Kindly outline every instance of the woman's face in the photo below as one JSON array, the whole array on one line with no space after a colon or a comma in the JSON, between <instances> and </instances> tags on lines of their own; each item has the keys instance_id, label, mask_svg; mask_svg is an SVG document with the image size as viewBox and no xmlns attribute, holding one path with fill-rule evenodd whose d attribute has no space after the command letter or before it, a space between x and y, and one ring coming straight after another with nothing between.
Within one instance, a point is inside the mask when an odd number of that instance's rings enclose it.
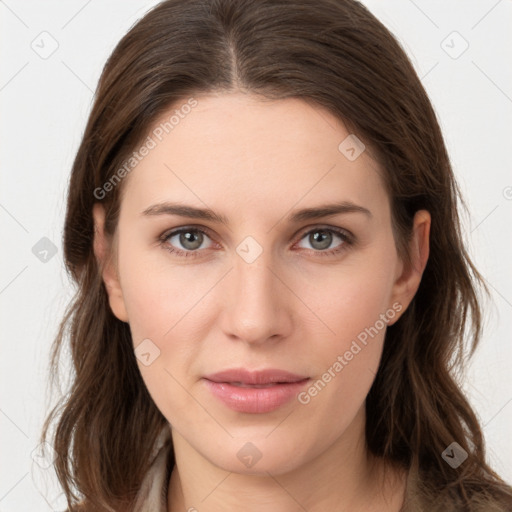
<instances>
[{"instance_id":1,"label":"woman's face","mask_svg":"<svg viewBox=\"0 0 512 512\"><path fill-rule=\"evenodd\" d=\"M129 323L140 372L155 403L172 426L173 438L216 466L235 472L279 474L296 468L329 450L346 449L363 435L365 399L379 366L386 325L394 323L406 308L419 282L419 272L406 272L398 256L392 231L389 201L379 166L339 120L325 110L297 99L264 102L251 95L237 93L196 97L193 108L180 108L180 102L155 123L138 163L125 179L117 234L117 273L104 271L112 309L118 318ZM177 109L180 115L164 126Z\"/></svg>"}]
</instances>

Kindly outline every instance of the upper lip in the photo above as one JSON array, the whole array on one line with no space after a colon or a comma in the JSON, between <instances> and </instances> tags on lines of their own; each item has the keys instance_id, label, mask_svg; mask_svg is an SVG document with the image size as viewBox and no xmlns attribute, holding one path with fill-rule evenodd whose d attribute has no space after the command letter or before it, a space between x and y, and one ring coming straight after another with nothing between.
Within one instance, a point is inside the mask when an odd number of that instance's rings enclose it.
<instances>
[{"instance_id":1,"label":"upper lip","mask_svg":"<svg viewBox=\"0 0 512 512\"><path fill-rule=\"evenodd\" d=\"M234 383L232 382L251 385L260 385L272 383L284 383L299 382L309 378L306 376L294 374L285 370L275 369L267 369L255 371L251 371L243 368L237 368L233 369L229 369L205 376L204 378L213 382L222 383Z\"/></svg>"}]
</instances>

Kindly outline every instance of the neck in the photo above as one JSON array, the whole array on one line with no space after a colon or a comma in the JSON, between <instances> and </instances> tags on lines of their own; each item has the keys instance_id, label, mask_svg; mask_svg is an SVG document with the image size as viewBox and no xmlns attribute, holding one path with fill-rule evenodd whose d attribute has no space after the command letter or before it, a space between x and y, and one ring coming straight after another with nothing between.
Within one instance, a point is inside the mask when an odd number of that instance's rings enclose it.
<instances>
[{"instance_id":1,"label":"neck","mask_svg":"<svg viewBox=\"0 0 512 512\"><path fill-rule=\"evenodd\" d=\"M367 452L364 434L364 407L346 432L330 446L328 450L302 465L284 473L246 474L227 471L213 464L199 453L176 431L172 430L173 441L176 463L169 482L168 512L196 511L227 512L242 510L252 512L270 509L274 512L294 512L298 510L317 512L328 510L339 512L373 511L399 512L405 492L405 474L390 467Z\"/></svg>"}]
</instances>

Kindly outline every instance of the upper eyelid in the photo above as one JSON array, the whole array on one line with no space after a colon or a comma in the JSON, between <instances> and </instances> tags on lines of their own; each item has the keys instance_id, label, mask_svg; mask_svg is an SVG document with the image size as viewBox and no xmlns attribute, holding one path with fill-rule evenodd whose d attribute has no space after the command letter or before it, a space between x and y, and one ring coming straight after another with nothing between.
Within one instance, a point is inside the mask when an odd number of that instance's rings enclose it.
<instances>
[{"instance_id":1,"label":"upper eyelid","mask_svg":"<svg viewBox=\"0 0 512 512\"><path fill-rule=\"evenodd\" d=\"M187 225L182 227L175 228L165 231L159 238L163 240L166 240L175 235L183 232L190 231L198 231L203 233L207 235L211 238L215 238L211 235L211 231L207 228L202 226Z\"/></svg>"},{"instance_id":2,"label":"upper eyelid","mask_svg":"<svg viewBox=\"0 0 512 512\"><path fill-rule=\"evenodd\" d=\"M298 231L298 232L302 232L304 234L309 232L315 229L321 230L323 229L327 231L340 232L346 233L348 235L353 236L353 234L347 229L342 227L332 226L324 224L316 224L309 226Z\"/></svg>"}]
</instances>

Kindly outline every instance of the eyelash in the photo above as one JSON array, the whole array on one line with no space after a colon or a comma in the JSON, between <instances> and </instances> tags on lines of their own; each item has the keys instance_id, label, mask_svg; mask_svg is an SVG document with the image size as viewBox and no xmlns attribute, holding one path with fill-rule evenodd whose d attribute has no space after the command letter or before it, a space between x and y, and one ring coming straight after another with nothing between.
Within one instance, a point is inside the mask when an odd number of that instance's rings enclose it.
<instances>
[{"instance_id":1,"label":"eyelash","mask_svg":"<svg viewBox=\"0 0 512 512\"><path fill-rule=\"evenodd\" d=\"M343 242L341 245L334 249L321 250L305 249L308 251L313 252L318 255L324 257L336 255L342 252L355 243L355 238L351 233L344 229L332 227L327 227L317 226L307 231L303 232L302 236L299 238L299 242L312 233L319 231L331 232L340 237ZM199 257L202 250L181 250L169 245L168 240L174 236L182 233L191 232L199 232L205 235L209 238L212 238L206 229L190 226L181 228L165 233L159 237L160 245L167 251L180 257Z\"/></svg>"}]
</instances>

